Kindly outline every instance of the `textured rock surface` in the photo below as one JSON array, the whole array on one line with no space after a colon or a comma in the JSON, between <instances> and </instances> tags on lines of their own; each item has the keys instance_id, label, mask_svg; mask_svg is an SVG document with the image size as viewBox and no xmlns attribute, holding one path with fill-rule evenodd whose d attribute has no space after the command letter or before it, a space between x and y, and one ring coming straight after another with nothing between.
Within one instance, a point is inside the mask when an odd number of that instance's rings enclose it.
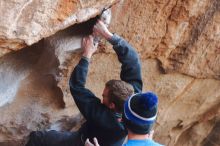
<instances>
[{"instance_id":1,"label":"textured rock surface","mask_svg":"<svg viewBox=\"0 0 220 146\"><path fill-rule=\"evenodd\" d=\"M125 0L112 7L113 17L110 29L127 39L138 51L142 59L144 90L151 90L157 92L160 98L159 115L155 128L155 139L166 145L173 146L213 146L220 145L219 139L220 135L220 60L220 0L141 0L137 1ZM89 31L87 23L77 25L64 29L72 24L82 22L99 13L103 7L110 5L113 1L96 0L62 1L34 1L18 1L6 0L0 2L1 21L0 26L0 55L8 54L0 58L0 114L3 115L0 121L0 146L22 145L23 141L31 130L48 128L69 130L80 123L81 118L69 92L68 81L72 69L80 58L80 52L72 51L80 48L81 38ZM108 42L103 41L99 46L100 50L94 56L91 63L87 86L100 97L106 81L119 78L120 65ZM47 36L51 36L31 46L21 49L24 46L32 44ZM14 7L13 11L8 7ZM19 49L19 51L10 52ZM55 34L58 30L62 30Z\"/></svg>"},{"instance_id":2,"label":"textured rock surface","mask_svg":"<svg viewBox=\"0 0 220 146\"><path fill-rule=\"evenodd\" d=\"M27 45L30 45L38 41L43 38L47 37L53 34L59 30L61 30L73 24L78 23L85 21L101 12L104 8L109 6L117 0L94 0L90 1L84 0L26 0L2 0L0 3L0 16L1 14L0 22L1 20L0 29L0 47L1 51L0 56L12 51L17 50Z\"/></svg>"},{"instance_id":3,"label":"textured rock surface","mask_svg":"<svg viewBox=\"0 0 220 146\"><path fill-rule=\"evenodd\" d=\"M219 27L220 7L220 1L216 0L211 0L195 1L197 0L182 1L178 0L148 1L143 0L138 2L127 0L114 11L117 11L116 18L113 27L115 30L123 35L137 48L144 58L150 57L157 58L161 61L163 67L166 72L179 72L198 78L214 78L219 79L220 69L219 71L220 53L219 44L220 31Z\"/></svg>"}]
</instances>

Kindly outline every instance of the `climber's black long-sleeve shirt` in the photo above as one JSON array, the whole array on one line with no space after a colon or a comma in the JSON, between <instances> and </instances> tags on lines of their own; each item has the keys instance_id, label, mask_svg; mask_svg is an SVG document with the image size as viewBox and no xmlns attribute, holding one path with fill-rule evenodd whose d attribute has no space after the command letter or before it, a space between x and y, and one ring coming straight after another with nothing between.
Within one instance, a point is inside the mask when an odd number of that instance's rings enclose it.
<instances>
[{"instance_id":1,"label":"climber's black long-sleeve shirt","mask_svg":"<svg viewBox=\"0 0 220 146\"><path fill-rule=\"evenodd\" d=\"M87 76L89 63L87 59L81 58L78 64L73 71L69 82L70 86L70 90L75 102L83 116L85 117L86 121L81 128L82 136L83 134L83 139L96 137L98 139L100 146L117 146L115 145L121 146L124 138L126 136L127 132L122 123L118 122L116 115L117 114L111 111L111 110L101 103L100 99L95 96L90 90L85 88L86 78ZM142 91L141 67L139 58L135 50L123 39L117 35L114 34L112 38L108 41L112 44L115 51L121 64L122 63L120 76L123 81L130 83L133 87L135 92L137 93Z\"/></svg>"}]
</instances>

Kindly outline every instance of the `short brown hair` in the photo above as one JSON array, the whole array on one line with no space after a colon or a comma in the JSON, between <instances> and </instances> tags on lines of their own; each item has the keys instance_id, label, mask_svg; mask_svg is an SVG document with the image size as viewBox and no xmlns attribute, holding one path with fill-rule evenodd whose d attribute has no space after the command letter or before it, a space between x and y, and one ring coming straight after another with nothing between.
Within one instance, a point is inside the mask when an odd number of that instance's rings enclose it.
<instances>
[{"instance_id":1,"label":"short brown hair","mask_svg":"<svg viewBox=\"0 0 220 146\"><path fill-rule=\"evenodd\" d=\"M134 90L132 86L124 81L120 80L112 80L108 81L105 85L107 87L109 91L108 90L108 95L109 101L114 103L115 105L115 110L120 113L124 112L123 111L124 101L125 103L126 99L134 93Z\"/></svg>"}]
</instances>

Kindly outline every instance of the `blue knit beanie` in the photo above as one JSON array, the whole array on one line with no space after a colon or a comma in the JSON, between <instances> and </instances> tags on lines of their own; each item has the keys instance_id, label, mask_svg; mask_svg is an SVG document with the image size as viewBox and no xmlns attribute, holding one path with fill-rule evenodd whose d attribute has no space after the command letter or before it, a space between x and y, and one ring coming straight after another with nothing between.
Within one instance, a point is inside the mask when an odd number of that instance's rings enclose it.
<instances>
[{"instance_id":1,"label":"blue knit beanie","mask_svg":"<svg viewBox=\"0 0 220 146\"><path fill-rule=\"evenodd\" d=\"M156 119L157 115L158 102L158 98L156 94L152 92L148 92L144 93L141 93L135 94L128 98L126 102L125 101L124 109L123 120L125 121L125 125L131 130L136 133L144 134L149 133Z\"/></svg>"}]
</instances>

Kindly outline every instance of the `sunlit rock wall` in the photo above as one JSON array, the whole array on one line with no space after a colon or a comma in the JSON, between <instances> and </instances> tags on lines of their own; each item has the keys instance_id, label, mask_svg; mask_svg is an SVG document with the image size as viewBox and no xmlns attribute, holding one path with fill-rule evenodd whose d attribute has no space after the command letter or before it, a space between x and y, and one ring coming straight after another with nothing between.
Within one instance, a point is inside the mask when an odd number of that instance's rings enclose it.
<instances>
[{"instance_id":1,"label":"sunlit rock wall","mask_svg":"<svg viewBox=\"0 0 220 146\"><path fill-rule=\"evenodd\" d=\"M27 45L31 45L35 43L41 39L49 36L60 30L64 29L73 24L78 23L85 21L101 12L103 9L108 7L117 0L90 0L92 1L84 0L0 0L0 15L1 13L0 22L1 20L0 29L0 46L1 52L0 56L12 51L15 51L22 48Z\"/></svg>"},{"instance_id":2,"label":"sunlit rock wall","mask_svg":"<svg viewBox=\"0 0 220 146\"><path fill-rule=\"evenodd\" d=\"M112 6L113 18L110 26L110 30L122 36L137 49L142 61L142 71L145 91L155 91L159 96L159 114L155 128L154 138L161 143L170 146L213 146L220 145L220 40L220 0L141 0L137 1L127 0L122 0ZM81 23L95 16L101 12L103 8L112 5L116 1L94 0L90 1L82 0L31 1L18 0L20 1L4 0L0 2L0 52L1 56L0 61L0 112L1 116L0 123L0 145L5 146L22 145L31 130L50 129L64 129L68 130L75 129L80 125L82 119L69 92L68 81L71 71L80 59L80 42L82 37L91 31L92 20L86 23ZM99 46L99 51L94 55L90 64L90 68L86 86L93 91L100 97L106 81L110 79L119 79L120 65L115 54L108 43L103 40ZM80 23L79 25L70 26L76 23Z\"/></svg>"}]
</instances>

